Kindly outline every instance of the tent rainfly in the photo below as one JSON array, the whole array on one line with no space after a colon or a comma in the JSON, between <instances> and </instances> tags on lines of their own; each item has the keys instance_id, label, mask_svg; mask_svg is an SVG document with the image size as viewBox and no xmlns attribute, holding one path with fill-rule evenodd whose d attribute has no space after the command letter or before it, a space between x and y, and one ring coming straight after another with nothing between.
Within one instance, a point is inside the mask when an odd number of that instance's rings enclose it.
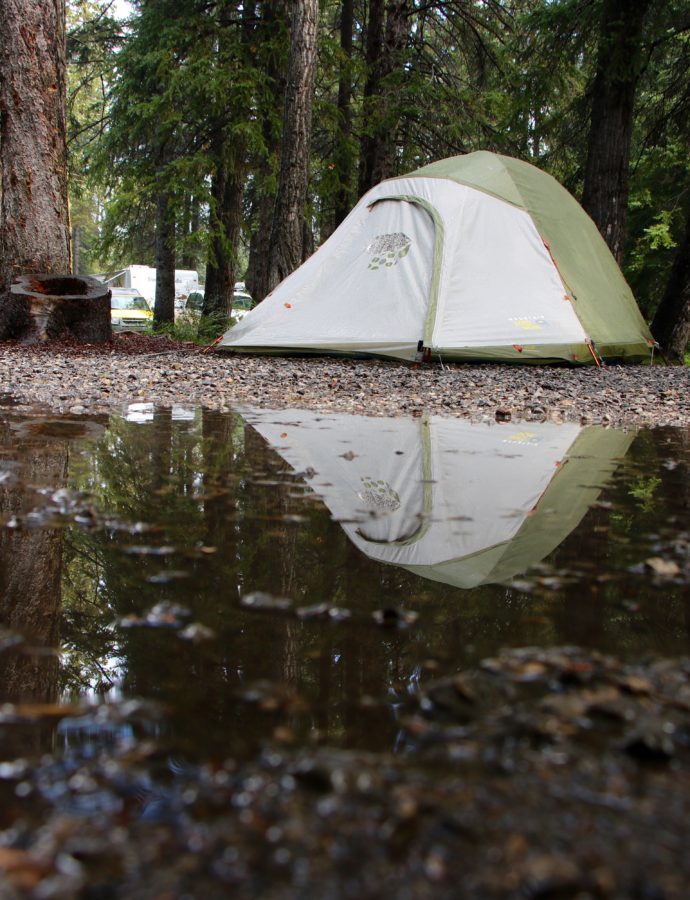
<instances>
[{"instance_id":1,"label":"tent rainfly","mask_svg":"<svg viewBox=\"0 0 690 900\"><path fill-rule=\"evenodd\" d=\"M420 351L444 360L595 363L604 360L642 361L650 357L653 340L629 288L599 232L577 201L550 175L525 162L483 151L432 163L404 177L384 181L367 193L328 240L262 302L224 335L219 347L249 353L371 355L414 361Z\"/></svg>"},{"instance_id":2,"label":"tent rainfly","mask_svg":"<svg viewBox=\"0 0 690 900\"><path fill-rule=\"evenodd\" d=\"M635 433L578 424L524 423L515 426L479 424L442 416L382 418L292 410L247 410L242 413L248 422L296 472L304 473L310 488L319 496L350 539L365 555L379 562L401 566L421 576L465 589L507 580L542 560L576 528L631 446Z\"/></svg>"}]
</instances>

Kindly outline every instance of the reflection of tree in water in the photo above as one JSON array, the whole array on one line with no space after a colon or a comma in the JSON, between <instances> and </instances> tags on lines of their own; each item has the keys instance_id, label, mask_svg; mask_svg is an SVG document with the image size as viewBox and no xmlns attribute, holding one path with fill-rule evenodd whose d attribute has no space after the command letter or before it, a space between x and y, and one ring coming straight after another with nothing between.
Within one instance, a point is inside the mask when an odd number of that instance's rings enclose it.
<instances>
[{"instance_id":1,"label":"reflection of tree in water","mask_svg":"<svg viewBox=\"0 0 690 900\"><path fill-rule=\"evenodd\" d=\"M257 590L289 596L298 606L322 602L351 607L354 596L370 610L390 602L391 573L373 566L362 572L357 552L319 503L304 503L299 524L291 521L296 502L287 495L305 493L305 484L240 417L202 411L194 421L174 421L163 411L145 426L116 419L93 451L75 461L73 477L80 488L95 494L95 503L123 525L139 522L154 529L133 535L126 527L89 530L73 528L69 531L64 641L71 650L70 684L107 687L109 679L123 678L126 693L172 701L181 714L202 722L206 734L247 733L266 727L266 714L237 701L235 691L257 680L265 680L310 697L314 704L305 721L303 711L284 720L298 728L313 727L335 733L366 731L365 714L359 712L361 695L384 696L390 684L406 679L397 658L407 640L392 634L382 648L381 636L373 625L340 627L277 616L257 616L239 608L239 595ZM182 642L169 632L146 629L111 630L112 621L131 614L140 615L162 600L190 607L194 619L213 629L219 640L201 647ZM177 548L171 556L123 552L133 543L158 548L165 543ZM216 553L179 553L194 548L216 548ZM165 578L181 568L189 575L186 579ZM418 580L400 571L395 582Z\"/></svg>"},{"instance_id":2,"label":"reflection of tree in water","mask_svg":"<svg viewBox=\"0 0 690 900\"><path fill-rule=\"evenodd\" d=\"M586 523L553 554L553 567L572 568L574 560L579 571L590 576L585 589L581 581L562 584L557 601L550 603L557 631L556 641L601 647L619 653L624 649L629 653L649 652L651 641L664 652L684 652L690 629L690 597L685 584L659 580L638 571L646 558L660 553L671 558L676 537L687 532L687 515L690 479L690 441L687 429L658 428L639 432L601 499L603 503L589 512ZM609 577L609 573L626 573L625 577Z\"/></svg>"},{"instance_id":3,"label":"reflection of tree in water","mask_svg":"<svg viewBox=\"0 0 690 900\"><path fill-rule=\"evenodd\" d=\"M98 507L112 513L114 524L95 530L70 529L63 638L74 649L72 678L87 676L90 685L113 677L106 661L116 662L126 693L165 700L172 708L175 733L224 749L265 736L276 724L287 725L297 736L316 733L362 746L390 741L396 697L413 688L421 663L428 663L428 672L453 671L506 645L610 640L638 640L631 620L620 625L620 585L595 578L613 567L624 571L625 544L611 544L606 537L620 527L605 505L592 510L553 556L549 565L594 573L550 592L489 584L467 591L427 580L395 566L383 566L362 556L321 503L309 501L311 480L294 472L241 417L203 410L184 422L161 410L146 426L116 419L93 452L74 461L72 476L78 486L94 493ZM171 629L110 629L111 622L129 614L141 615L161 600L190 608L192 618L215 631L216 641L198 645L180 640ZM357 621L340 624L273 613L250 612L240 607L239 597L255 590L290 597L296 606L326 603L355 610ZM424 628L385 630L371 624L373 609L402 605L423 612ZM280 687L269 711L238 700L238 693L259 680ZM662 437L636 441L633 457L649 473L660 469L662 446L649 457L646 447ZM629 466L605 496L624 498ZM639 531L644 512L633 508L630 529ZM660 476L667 491L679 476L668 469ZM150 552L130 553L131 545L148 546ZM650 635L643 634L638 645L647 647ZM308 703L290 703L296 693Z\"/></svg>"},{"instance_id":4,"label":"reflection of tree in water","mask_svg":"<svg viewBox=\"0 0 690 900\"><path fill-rule=\"evenodd\" d=\"M0 528L0 624L25 638L25 645L12 651L0 652L0 701L18 703L50 703L56 701L58 686L58 657L54 651L58 647L61 604L62 532L60 528L25 524L24 515L35 507L45 506L46 502L35 490L39 487L57 490L65 484L68 458L68 444L64 441L41 437L40 432L32 433L27 423L2 419L0 423L0 449L5 460L10 460L9 477L0 484L0 521L6 524ZM3 753L29 752L32 747L37 750L42 742L40 728L24 728L2 733ZM20 527L7 527L7 523L15 517Z\"/></svg>"},{"instance_id":5,"label":"reflection of tree in water","mask_svg":"<svg viewBox=\"0 0 690 900\"><path fill-rule=\"evenodd\" d=\"M197 438L190 427L173 429L170 409L155 410L152 424L145 426L117 418L111 419L108 431L88 455L77 460L71 475L84 490L93 495L98 508L108 513L109 522L96 530L70 529L67 548L65 641L71 651L71 664L65 672L67 686L77 690L86 686L107 689L124 675L133 680L132 692L139 692L138 669L129 652L146 654L148 649L126 632L113 631L112 622L120 617L139 614L164 598L164 590L145 584L145 576L153 574L150 557L124 552L128 546L161 544L161 534L148 529L150 524L166 518L189 529L194 529L193 485L198 466L195 456ZM154 556L154 561L165 570L166 559ZM148 635L148 642L155 645L156 639Z\"/></svg>"},{"instance_id":6,"label":"reflection of tree in water","mask_svg":"<svg viewBox=\"0 0 690 900\"><path fill-rule=\"evenodd\" d=\"M142 616L157 603L170 602L192 609L194 619L222 632L224 608L237 603L226 580L217 587L208 573L213 567L210 556L201 552L218 531L224 560L234 570L236 528L230 518L232 506L228 498L239 475L237 462L243 455L241 419L199 412L192 420L174 421L170 410L156 410L152 422L145 425L114 418L106 435L72 474L81 488L93 493L98 507L107 511L112 521L106 527L87 531L72 528L69 541L69 582L65 638L73 650L72 687L79 688L79 680L105 688L121 679L127 694L173 701L182 714L192 708L212 732L218 706L229 693L221 684L237 661L227 659L224 641L212 651L179 641L171 631L142 628L112 629L112 623L130 615ZM181 569L189 576L182 580L175 577Z\"/></svg>"}]
</instances>

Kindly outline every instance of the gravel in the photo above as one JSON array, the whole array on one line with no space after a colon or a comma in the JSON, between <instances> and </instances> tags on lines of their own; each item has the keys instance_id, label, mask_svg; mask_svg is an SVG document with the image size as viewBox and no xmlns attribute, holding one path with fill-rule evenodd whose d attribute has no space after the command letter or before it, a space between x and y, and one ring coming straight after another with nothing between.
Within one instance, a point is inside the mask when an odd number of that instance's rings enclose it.
<instances>
[{"instance_id":1,"label":"gravel","mask_svg":"<svg viewBox=\"0 0 690 900\"><path fill-rule=\"evenodd\" d=\"M27 411L51 411L75 415L122 411L132 402L150 402L160 406L197 405L225 411L238 406L277 408L298 407L322 411L372 415L412 415L431 412L478 419L576 421L584 424L662 426L688 426L690 422L690 368L658 366L561 367L451 364L434 363L417 368L390 361L233 355L163 338L126 333L117 335L105 345L78 345L54 342L28 346L7 343L0 345L0 402Z\"/></svg>"}]
</instances>

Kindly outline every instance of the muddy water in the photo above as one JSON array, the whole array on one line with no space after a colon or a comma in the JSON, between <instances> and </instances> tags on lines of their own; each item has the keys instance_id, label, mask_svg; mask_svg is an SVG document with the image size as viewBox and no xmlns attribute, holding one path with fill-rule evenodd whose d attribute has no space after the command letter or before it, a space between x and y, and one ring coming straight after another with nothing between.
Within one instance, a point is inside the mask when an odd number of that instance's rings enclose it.
<instances>
[{"instance_id":1,"label":"muddy water","mask_svg":"<svg viewBox=\"0 0 690 900\"><path fill-rule=\"evenodd\" d=\"M381 419L288 412L246 411L229 415L185 408L159 409L133 405L127 416L98 419L26 418L4 411L0 428L0 667L0 702L29 705L114 705L130 698L157 704L144 730L161 735L189 759L224 754L251 755L264 740L395 752L401 742L398 710L425 680L455 673L507 647L575 644L632 659L652 654L678 655L688 651L690 631L689 433L679 430L620 431L545 423L474 423L438 417ZM31 754L111 741L130 728L63 713L0 733L1 757Z\"/></svg>"}]
</instances>

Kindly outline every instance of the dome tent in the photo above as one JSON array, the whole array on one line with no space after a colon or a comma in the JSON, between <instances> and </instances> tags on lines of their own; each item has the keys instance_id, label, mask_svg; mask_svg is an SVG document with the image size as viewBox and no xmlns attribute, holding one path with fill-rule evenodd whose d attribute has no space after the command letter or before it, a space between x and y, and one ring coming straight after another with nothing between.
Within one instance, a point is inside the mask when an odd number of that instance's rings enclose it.
<instances>
[{"instance_id":1,"label":"dome tent","mask_svg":"<svg viewBox=\"0 0 690 900\"><path fill-rule=\"evenodd\" d=\"M406 176L382 182L366 194L328 240L244 319L225 334L220 347L243 352L367 354L413 360L421 346L440 359L518 362L564 361L585 364L604 359L645 360L654 342L630 290L597 228L574 198L554 178L526 162L482 151L429 164Z\"/></svg>"}]
</instances>

